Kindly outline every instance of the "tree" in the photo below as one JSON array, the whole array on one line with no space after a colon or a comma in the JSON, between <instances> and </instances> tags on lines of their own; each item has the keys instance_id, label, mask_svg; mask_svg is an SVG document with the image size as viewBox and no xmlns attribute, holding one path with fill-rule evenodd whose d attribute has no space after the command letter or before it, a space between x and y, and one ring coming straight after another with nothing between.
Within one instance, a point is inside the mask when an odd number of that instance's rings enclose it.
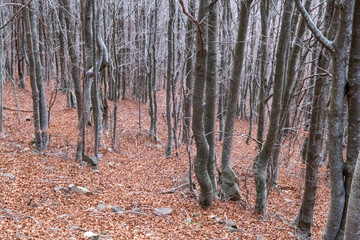
<instances>
[{"instance_id":1,"label":"tree","mask_svg":"<svg viewBox=\"0 0 360 240\"><path fill-rule=\"evenodd\" d=\"M215 197L217 190L216 172L215 171L216 167L215 136L215 120L217 88L217 50L218 27L217 20L218 16L217 3L215 2L210 5L209 9L208 26L208 44L207 59L206 82L206 86L205 90L206 92L204 116L204 128L207 141L209 146L209 150L207 164L207 170L209 174L210 179L212 183L212 187L213 197Z\"/></svg>"},{"instance_id":2,"label":"tree","mask_svg":"<svg viewBox=\"0 0 360 240\"><path fill-rule=\"evenodd\" d=\"M32 91L33 105L33 112L35 135L35 147L38 151L42 151L46 147L47 139L47 130L48 126L47 113L46 101L45 92L43 81L42 68L39 55L34 53L39 51L37 24L35 20L34 6L33 2L30 2L27 10L24 10L25 27L26 31L27 41L26 40L27 45L26 49L29 60L29 67L31 87Z\"/></svg>"},{"instance_id":3,"label":"tree","mask_svg":"<svg viewBox=\"0 0 360 240\"><path fill-rule=\"evenodd\" d=\"M323 235L324 239L334 239L338 236L339 232L345 205L345 198L344 165L342 149L343 135L343 114L346 79L346 70L348 58L348 49L350 45L352 28L354 0L343 0L339 6L340 19L336 37L332 42L323 35L313 22L308 13L301 4L300 0L295 0L298 9L303 16L309 28L322 45L323 44L331 53L333 62L333 76L330 103L329 116L329 131L328 138L329 156L330 178L331 199L326 227Z\"/></svg>"},{"instance_id":4,"label":"tree","mask_svg":"<svg viewBox=\"0 0 360 240\"><path fill-rule=\"evenodd\" d=\"M241 2L241 6L239 18L239 23L238 34L235 47L234 58L234 63L231 75L231 78L227 103L226 117L224 137L222 152L221 172L220 181L222 189L225 195L235 200L240 200L240 191L237 178L231 167L231 154L232 148L234 127L239 90L242 67L244 60L244 51L246 44L246 40L249 17L252 0L246 0Z\"/></svg>"},{"instance_id":5,"label":"tree","mask_svg":"<svg viewBox=\"0 0 360 240\"><path fill-rule=\"evenodd\" d=\"M169 11L168 34L168 55L167 70L166 97L166 116L168 131L168 136L166 149L165 154L166 156L170 156L172 154L173 148L173 141L174 135L173 137L172 115L172 108L171 110L172 103L171 99L172 97L172 93L173 71L173 56L174 52L173 45L173 30L175 10L175 5L174 0L169 0Z\"/></svg>"},{"instance_id":6,"label":"tree","mask_svg":"<svg viewBox=\"0 0 360 240\"><path fill-rule=\"evenodd\" d=\"M259 102L258 107L258 120L257 137L257 141L261 143L263 142L265 123L265 96L266 74L266 68L268 49L267 51L268 33L268 25L270 4L269 0L261 1L260 12L261 10L261 46L260 53L261 57L260 76ZM261 144L259 144L258 148L261 149Z\"/></svg>"},{"instance_id":7,"label":"tree","mask_svg":"<svg viewBox=\"0 0 360 240\"><path fill-rule=\"evenodd\" d=\"M199 204L204 207L212 206L213 200L212 182L208 171L208 167L209 145L205 134L204 125L204 103L203 105L207 65L206 48L204 41L207 37L207 20L209 1L207 0L201 0L199 8L197 24L199 29L196 36L196 52L195 73L195 77L193 89L193 111L192 128L195 140L197 150L194 162L194 168L196 177L200 186Z\"/></svg>"},{"instance_id":8,"label":"tree","mask_svg":"<svg viewBox=\"0 0 360 240\"><path fill-rule=\"evenodd\" d=\"M190 132L191 128L190 123L191 125L191 109L192 99L193 77L193 56L194 50L193 52L194 39L193 24L192 20L188 17L186 28L186 35L185 39L186 49L186 66L185 73L186 81L184 93L184 115L183 138L183 142L189 145L189 140L191 136ZM189 0L189 14L194 17L195 13L195 0Z\"/></svg>"},{"instance_id":9,"label":"tree","mask_svg":"<svg viewBox=\"0 0 360 240\"><path fill-rule=\"evenodd\" d=\"M70 71L74 84L77 107L78 125L79 132L78 136L77 143L76 159L80 161L82 158L82 151L83 153L82 145L81 132L83 128L83 124L82 117L83 109L82 105L83 101L82 96L82 89L80 77L80 63L78 55L77 43L77 39L75 33L75 29L74 22L72 19L73 12L69 0L60 0L60 4L65 9L59 11L63 11L67 29L67 39L69 48L68 49L71 62L71 66Z\"/></svg>"},{"instance_id":10,"label":"tree","mask_svg":"<svg viewBox=\"0 0 360 240\"><path fill-rule=\"evenodd\" d=\"M273 95L271 109L269 130L268 131L267 136L262 149L257 157L253 166L253 170L256 187L256 201L255 212L256 212L264 216L267 199L266 168L270 162L279 129L283 82L285 74L286 54L290 39L290 31L293 8L293 1L286 0L285 3L282 16L282 20L279 39L279 43L277 48L276 59L276 67L274 77L275 77L273 89Z\"/></svg>"},{"instance_id":11,"label":"tree","mask_svg":"<svg viewBox=\"0 0 360 240\"><path fill-rule=\"evenodd\" d=\"M345 225L345 239L360 239L360 227L359 229L360 213L359 209L360 201L360 163L359 158L355 155L359 156L360 138L360 128L359 124L360 114L360 0L355 0L352 35L349 64L348 77L348 85L347 96L349 116L347 156L345 170L346 201L345 208L346 211L343 217L343 223L346 216Z\"/></svg>"},{"instance_id":12,"label":"tree","mask_svg":"<svg viewBox=\"0 0 360 240\"><path fill-rule=\"evenodd\" d=\"M326 86L328 82L328 77L326 72L330 64L328 51L323 48L320 52L317 63L319 67L317 68L316 73L315 87L313 95L312 109L309 130L309 136L308 141L305 147L306 151L305 159L306 166L304 191L301 206L296 221L297 226L303 235L311 237L313 218L313 214L316 196L318 181L318 170L323 154L322 140L323 136L323 130L325 123ZM336 29L338 18L335 12L334 15L334 1L329 1L327 4L323 27L325 30L324 34L330 39L334 39L336 33Z\"/></svg>"}]
</instances>

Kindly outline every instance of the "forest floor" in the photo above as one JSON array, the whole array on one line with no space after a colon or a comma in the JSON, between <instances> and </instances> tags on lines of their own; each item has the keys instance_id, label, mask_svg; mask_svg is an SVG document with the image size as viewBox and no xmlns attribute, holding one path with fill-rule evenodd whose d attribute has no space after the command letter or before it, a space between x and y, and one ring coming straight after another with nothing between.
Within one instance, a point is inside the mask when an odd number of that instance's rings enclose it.
<instances>
[{"instance_id":1,"label":"forest floor","mask_svg":"<svg viewBox=\"0 0 360 240\"><path fill-rule=\"evenodd\" d=\"M164 194L166 190L182 185L188 181L188 155L184 146L179 146L179 155L168 158L164 156L167 132L165 120L165 101L161 91L159 95L158 129L160 142L156 143L148 137L149 116L146 103L141 105L143 131L139 132L138 119L138 104L130 100L119 100L116 150L111 150L111 132L104 132L105 146L100 149L99 171L95 171L89 166L83 167L75 159L77 132L77 117L76 110L66 108L66 96L60 92L52 109L50 126L51 142L47 150L42 154L34 152L33 140L34 132L33 128L31 91L28 83L26 90L17 89L21 114L19 123L15 112L5 108L4 126L5 132L0 138L0 239L86 239L89 232L100 234L100 239L296 239L293 223L301 203L301 195L303 190L305 165L301 163L299 151L302 141L301 136L291 142L285 142L282 147L279 186L280 191L272 190L269 196L266 216L262 221L254 212L255 188L252 171L253 162L257 153L255 141L245 144L249 121L237 119L232 157L233 169L238 174L242 193L242 202L214 200L214 206L204 210L198 205L196 196L189 191L187 185L177 189L172 193ZM329 200L329 186L326 168L322 166L319 174L320 178L314 221L313 233L314 239L320 239L325 225ZM12 85L7 81L5 89L5 107L16 109ZM69 190L69 184L87 188L91 194ZM92 149L93 129L89 127L87 138L88 149ZM217 142L218 166L220 161L221 143ZM171 214L163 213L160 208L170 208ZM227 226L236 224L237 230ZM50 86L46 97L51 95Z\"/></svg>"}]
</instances>

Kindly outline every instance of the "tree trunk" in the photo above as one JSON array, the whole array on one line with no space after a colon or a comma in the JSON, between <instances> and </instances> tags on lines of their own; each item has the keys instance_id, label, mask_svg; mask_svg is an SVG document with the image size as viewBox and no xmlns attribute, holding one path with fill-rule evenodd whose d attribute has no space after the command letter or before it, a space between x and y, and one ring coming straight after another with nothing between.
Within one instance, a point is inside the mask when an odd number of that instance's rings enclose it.
<instances>
[{"instance_id":1,"label":"tree trunk","mask_svg":"<svg viewBox=\"0 0 360 240\"><path fill-rule=\"evenodd\" d=\"M186 33L185 41L186 47L186 64L185 75L186 81L184 95L184 116L183 137L183 141L185 144L189 144L191 126L190 127L191 121L191 111L193 83L193 56L194 50L193 52L194 39L193 24L190 18L187 20ZM195 15L195 0L189 0L189 14L193 16Z\"/></svg>"},{"instance_id":2,"label":"tree trunk","mask_svg":"<svg viewBox=\"0 0 360 240\"><path fill-rule=\"evenodd\" d=\"M350 53L348 72L348 88L346 94L347 94L348 110L348 137L346 159L346 163L344 168L345 184L345 202L344 211L341 228L337 238L339 239L343 238L343 232L345 229L345 221L346 223L346 239L360 239L359 216L360 218L359 205L359 194L360 166L357 162L360 148L360 0L355 0L355 4L353 21L352 38ZM357 177L355 180L354 171L357 164ZM353 183L355 187L351 187ZM351 215L348 218L347 215Z\"/></svg>"},{"instance_id":3,"label":"tree trunk","mask_svg":"<svg viewBox=\"0 0 360 240\"><path fill-rule=\"evenodd\" d=\"M281 109L282 90L285 72L285 65L286 53L290 39L290 35L291 21L293 9L293 1L287 0L285 2L282 18L282 22L280 31L279 42L277 49L276 58L275 80L274 80L272 104L270 118L270 123L268 133L264 145L255 162L253 168L257 196L256 197L256 201L255 212L256 212L264 216L267 199L266 170L271 158L276 140L279 128L280 113Z\"/></svg>"},{"instance_id":4,"label":"tree trunk","mask_svg":"<svg viewBox=\"0 0 360 240\"><path fill-rule=\"evenodd\" d=\"M206 85L206 105L204 113L205 132L207 141L209 146L208 163L208 172L212 183L212 187L213 197L215 197L217 191L216 170L215 133L215 123L217 87L217 47L218 27L217 20L218 16L217 3L215 3L210 6L209 10L208 29L208 45Z\"/></svg>"},{"instance_id":5,"label":"tree trunk","mask_svg":"<svg viewBox=\"0 0 360 240\"><path fill-rule=\"evenodd\" d=\"M173 56L174 52L173 45L173 27L174 23L175 5L174 0L169 0L169 11L168 34L168 55L167 72L166 95L166 116L168 132L168 136L166 150L165 154L166 156L170 156L172 155L173 147L173 139L172 114L172 100L171 102L172 96L172 92L173 70Z\"/></svg>"},{"instance_id":6,"label":"tree trunk","mask_svg":"<svg viewBox=\"0 0 360 240\"><path fill-rule=\"evenodd\" d=\"M204 127L204 103L203 105L204 97L204 92L206 76L206 68L207 64L206 51L204 41L207 37L207 13L209 1L207 0L201 0L200 3L198 17L198 22L201 26L202 32L198 31L197 30L196 47L195 79L193 89L193 114L192 125L197 151L194 161L195 174L200 186L199 204L204 207L212 206L213 202L213 198L212 183L209 175L208 168L209 145L206 138Z\"/></svg>"},{"instance_id":7,"label":"tree trunk","mask_svg":"<svg viewBox=\"0 0 360 240\"><path fill-rule=\"evenodd\" d=\"M318 76L315 81L315 87L313 96L312 111L310 121L308 142L306 146L307 150L305 152L306 154L304 159L306 163L305 184L302 202L296 222L297 226L303 235L310 237L312 230L313 219L318 180L318 167L322 160L323 152L322 144L323 130L325 123L326 86L328 81L328 77L324 75L329 67L329 55L324 48L320 53L316 75ZM334 39L336 32L335 33L338 19L336 15L333 17L334 0L327 2L324 26L323 28L327 31L326 35L330 40ZM330 24L332 20L334 24Z\"/></svg>"},{"instance_id":8,"label":"tree trunk","mask_svg":"<svg viewBox=\"0 0 360 240\"><path fill-rule=\"evenodd\" d=\"M32 24L30 16L30 10L28 9L23 12L24 14L25 29L26 33L27 43L26 49L29 61L29 65L30 81L32 94L33 108L33 119L35 134L35 149L38 151L42 151L43 148L41 131L40 126L40 114L39 94L38 87L36 81L35 59L33 45L33 38L31 28Z\"/></svg>"},{"instance_id":9,"label":"tree trunk","mask_svg":"<svg viewBox=\"0 0 360 240\"><path fill-rule=\"evenodd\" d=\"M252 0L241 1L241 8L239 18L239 26L237 39L235 47L234 63L231 78L228 98L224 137L221 167L222 173L220 177L220 183L225 195L235 200L240 200L240 192L237 178L231 167L231 156L233 137L238 97L239 95L239 89L241 77L241 73L244 60L244 51L246 44L246 40L249 18L251 4Z\"/></svg>"}]
</instances>

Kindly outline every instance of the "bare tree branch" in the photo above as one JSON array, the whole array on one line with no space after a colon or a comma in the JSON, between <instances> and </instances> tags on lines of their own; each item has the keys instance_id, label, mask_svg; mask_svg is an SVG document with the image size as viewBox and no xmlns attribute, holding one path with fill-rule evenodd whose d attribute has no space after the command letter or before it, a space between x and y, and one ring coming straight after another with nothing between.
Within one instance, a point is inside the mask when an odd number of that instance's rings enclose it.
<instances>
[{"instance_id":1,"label":"bare tree branch","mask_svg":"<svg viewBox=\"0 0 360 240\"><path fill-rule=\"evenodd\" d=\"M336 49L335 48L334 42L327 39L321 32L317 27L311 18L309 14L303 5L302 6L301 0L295 0L295 3L298 10L301 14L307 24L308 27L320 43L331 52L335 52Z\"/></svg>"}]
</instances>

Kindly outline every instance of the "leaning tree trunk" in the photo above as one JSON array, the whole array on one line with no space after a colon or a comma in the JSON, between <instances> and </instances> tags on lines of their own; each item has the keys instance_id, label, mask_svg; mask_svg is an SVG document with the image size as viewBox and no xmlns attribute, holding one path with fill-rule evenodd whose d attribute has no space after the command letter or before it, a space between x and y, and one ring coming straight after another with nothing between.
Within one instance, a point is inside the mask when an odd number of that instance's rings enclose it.
<instances>
[{"instance_id":1,"label":"leaning tree trunk","mask_svg":"<svg viewBox=\"0 0 360 240\"><path fill-rule=\"evenodd\" d=\"M255 162L253 168L254 176L256 187L256 201L255 212L256 212L264 216L267 199L266 170L267 167L270 161L276 140L279 127L282 94L282 90L285 72L285 64L286 54L290 38L291 21L293 9L293 0L286 0L285 3L282 18L282 23L280 31L279 42L276 55L276 64L272 104L270 118L270 123L268 133L264 145Z\"/></svg>"},{"instance_id":2,"label":"leaning tree trunk","mask_svg":"<svg viewBox=\"0 0 360 240\"><path fill-rule=\"evenodd\" d=\"M240 82L242 68L244 60L244 51L246 44L246 40L249 18L251 4L253 0L246 0L241 2L241 8L239 18L239 26L237 39L235 47L234 58L234 63L232 71L227 104L227 109L225 126L224 139L222 153L221 172L220 181L222 190L224 195L234 200L240 200L240 191L237 177L231 167L231 154L236 113Z\"/></svg>"}]
</instances>

